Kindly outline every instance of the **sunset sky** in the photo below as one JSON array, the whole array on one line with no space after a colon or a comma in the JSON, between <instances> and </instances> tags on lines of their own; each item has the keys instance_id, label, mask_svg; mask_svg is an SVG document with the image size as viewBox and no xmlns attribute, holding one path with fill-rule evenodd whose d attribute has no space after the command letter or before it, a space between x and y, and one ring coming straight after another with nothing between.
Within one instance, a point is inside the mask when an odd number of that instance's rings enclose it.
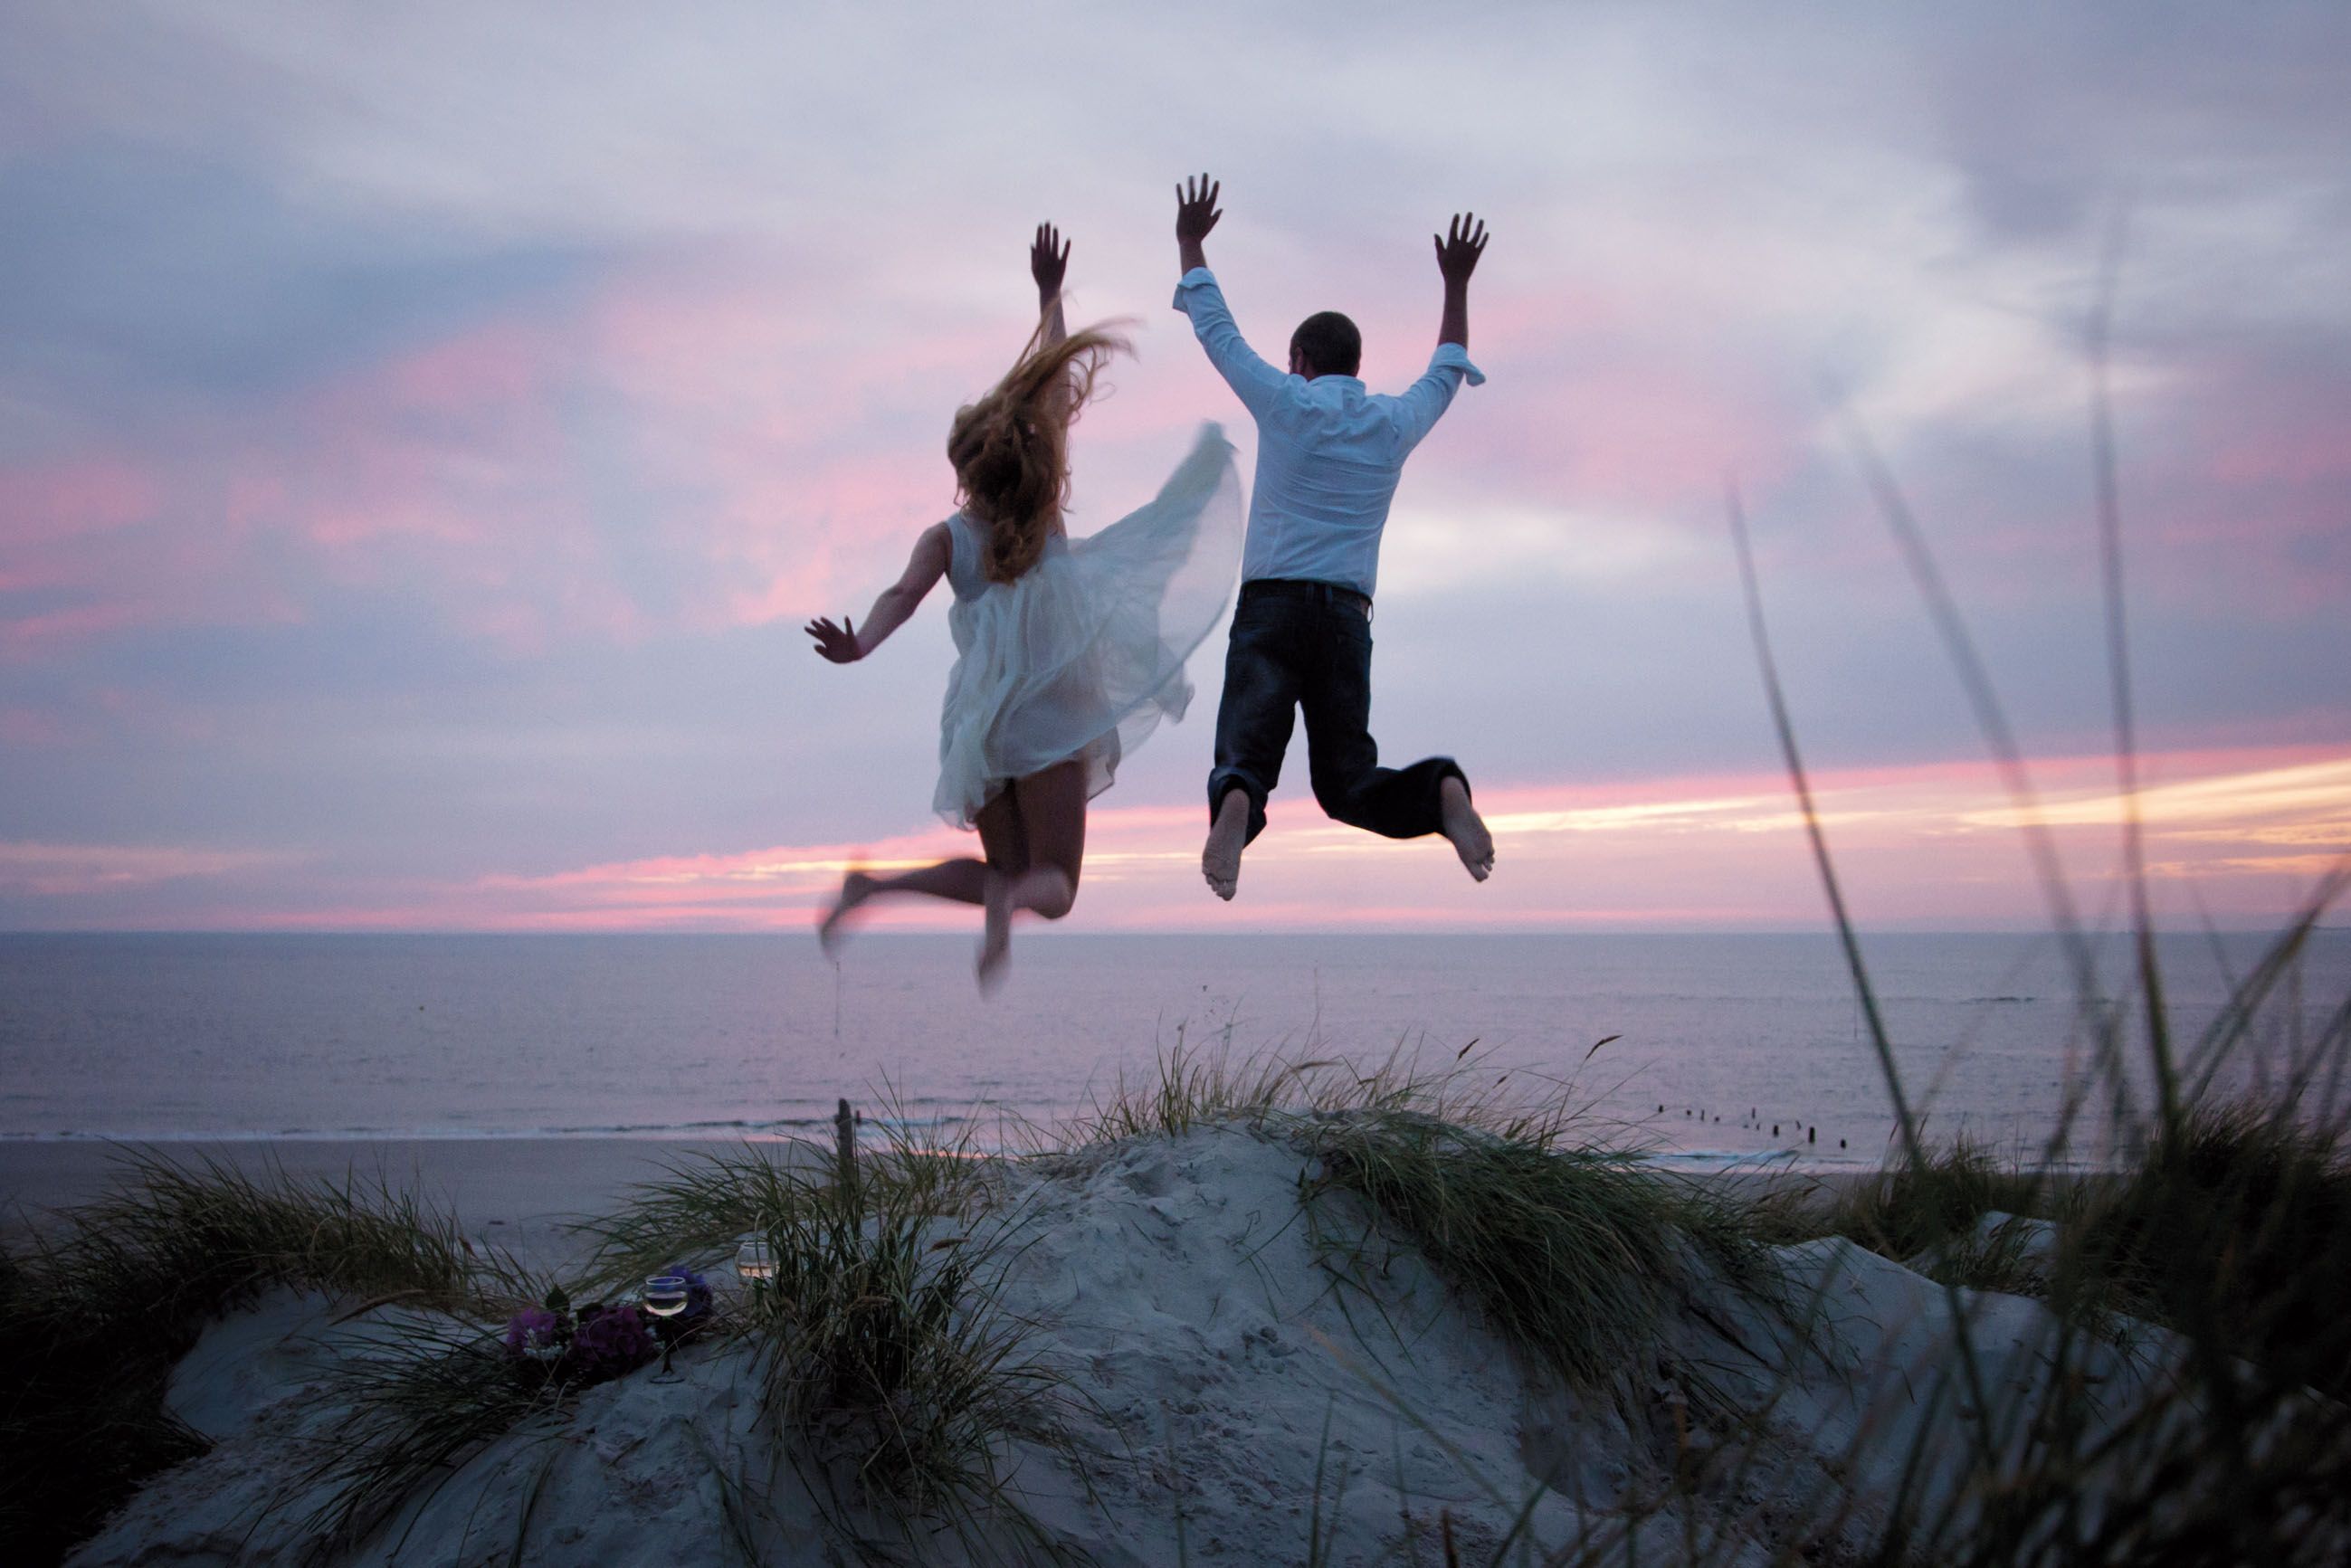
<instances>
[{"instance_id":1,"label":"sunset sky","mask_svg":"<svg viewBox=\"0 0 2351 1568\"><path fill-rule=\"evenodd\" d=\"M1464 392L1405 472L1382 559L1373 727L1389 760L1457 754L1497 832L1497 875L1473 887L1439 840L1392 845L1324 821L1296 750L1232 906L1209 897L1196 871L1222 636L1194 661L1198 702L1098 800L1076 929L1787 929L1823 918L1749 644L1723 499L1735 482L1752 522L1787 694L1864 923L1948 930L2032 926L2043 918L2009 802L1849 445L1857 424L1897 473L1971 622L2092 915L2113 908L2118 821L2093 509L2085 334L2109 235L2124 234L2113 371L2151 873L2168 918L2259 925L2292 909L2351 839L2351 9L2314 5L1039 6L10 3L0 56L0 929L800 929L845 862L962 852L929 811L948 644L943 593L870 663L836 669L810 653L802 621L863 610L951 498L947 419L1005 367L1031 323L1027 236L1045 218L1071 235L1073 318L1134 317L1139 352L1076 435L1076 533L1144 499L1207 418L1255 437L1171 309L1173 183L1213 170L1228 212L1207 248L1243 328L1270 355L1318 308L1358 319L1374 389L1399 390L1427 357L1440 302L1428 235L1473 207L1494 232L1471 294L1471 353L1491 380Z\"/></svg>"}]
</instances>

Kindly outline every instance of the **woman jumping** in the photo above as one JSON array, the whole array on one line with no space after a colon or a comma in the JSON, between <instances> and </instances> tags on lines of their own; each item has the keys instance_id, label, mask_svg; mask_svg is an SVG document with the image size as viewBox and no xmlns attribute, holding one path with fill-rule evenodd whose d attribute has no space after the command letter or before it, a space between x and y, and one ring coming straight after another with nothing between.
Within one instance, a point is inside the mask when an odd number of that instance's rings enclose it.
<instances>
[{"instance_id":1,"label":"woman jumping","mask_svg":"<svg viewBox=\"0 0 2351 1568\"><path fill-rule=\"evenodd\" d=\"M1040 324L1013 367L993 389L956 413L946 444L960 509L920 534L900 579L878 596L862 628L820 618L807 624L819 655L841 664L865 658L904 623L943 575L955 593L948 622L957 653L943 705L936 810L955 826L977 830L984 858L958 858L888 876L850 871L818 931L829 950L854 912L877 896L915 894L981 905L986 915L977 968L984 990L1001 980L1016 910L1055 920L1070 913L1080 884L1088 800L1110 786L1118 763L1165 717L1180 720L1193 693L1183 665L1229 604L1244 519L1233 449L1216 424L1204 425L1189 454L1151 503L1086 538L1070 539L1062 526L1068 487L1067 435L1106 361L1130 345L1102 327L1067 333L1060 294L1070 249L1051 225L1039 225L1029 259L1040 302Z\"/></svg>"}]
</instances>

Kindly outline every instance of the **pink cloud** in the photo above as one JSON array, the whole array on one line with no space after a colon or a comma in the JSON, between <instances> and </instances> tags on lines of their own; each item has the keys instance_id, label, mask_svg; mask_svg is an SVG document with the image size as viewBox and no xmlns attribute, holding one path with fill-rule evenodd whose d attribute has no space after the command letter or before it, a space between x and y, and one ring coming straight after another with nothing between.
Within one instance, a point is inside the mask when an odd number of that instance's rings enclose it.
<instances>
[{"instance_id":1,"label":"pink cloud","mask_svg":"<svg viewBox=\"0 0 2351 1568\"><path fill-rule=\"evenodd\" d=\"M952 508L952 479L940 449L956 393L976 392L1002 367L1018 335L984 322L919 333L896 321L884 343L863 320L812 311L792 280L742 265L652 269L616 278L574 310L496 319L307 387L273 404L224 412L140 447L117 446L0 474L0 519L11 542L5 587L68 595L0 625L0 643L21 655L151 626L277 623L301 618L317 586L422 593L455 632L529 656L573 637L632 643L664 627L700 632L830 612L884 581L916 530ZM144 524L135 545L115 536ZM657 562L654 594L641 574Z\"/></svg>"},{"instance_id":2,"label":"pink cloud","mask_svg":"<svg viewBox=\"0 0 2351 1568\"><path fill-rule=\"evenodd\" d=\"M134 600L118 599L110 601L0 620L0 647L13 651L30 650L50 643L69 643L150 622L152 618L150 607Z\"/></svg>"},{"instance_id":3,"label":"pink cloud","mask_svg":"<svg viewBox=\"0 0 2351 1568\"><path fill-rule=\"evenodd\" d=\"M670 537L675 548L707 562L723 589L688 607L690 623L707 629L803 617L879 589L920 529L953 510L953 476L944 458L945 434L956 403L979 392L1008 366L1019 340L1018 326L984 320L908 321L900 308L877 321L852 286L833 311L810 310L804 291L776 275L740 266L637 275L599 296L589 319L600 364L632 408L630 445L650 486L695 496L700 505Z\"/></svg>"},{"instance_id":4,"label":"pink cloud","mask_svg":"<svg viewBox=\"0 0 2351 1568\"><path fill-rule=\"evenodd\" d=\"M93 455L0 472L0 533L15 550L45 541L121 528L153 517L161 502L162 489L154 476L139 465L118 456Z\"/></svg>"}]
</instances>

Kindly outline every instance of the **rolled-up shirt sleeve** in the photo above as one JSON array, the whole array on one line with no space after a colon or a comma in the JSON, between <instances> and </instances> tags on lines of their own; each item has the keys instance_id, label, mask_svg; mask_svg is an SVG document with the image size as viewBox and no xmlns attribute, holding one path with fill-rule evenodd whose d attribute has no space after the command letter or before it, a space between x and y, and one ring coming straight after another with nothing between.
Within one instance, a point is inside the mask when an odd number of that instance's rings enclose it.
<instances>
[{"instance_id":1,"label":"rolled-up shirt sleeve","mask_svg":"<svg viewBox=\"0 0 2351 1568\"><path fill-rule=\"evenodd\" d=\"M1176 287L1173 306L1186 314L1210 362L1253 416L1263 417L1289 377L1259 356L1241 336L1210 269L1199 267L1186 272Z\"/></svg>"},{"instance_id":2,"label":"rolled-up shirt sleeve","mask_svg":"<svg viewBox=\"0 0 2351 1568\"><path fill-rule=\"evenodd\" d=\"M1469 360L1464 348L1452 342L1439 343L1424 374L1395 400L1397 431L1407 452L1424 439L1447 408L1465 378L1470 385L1481 385L1487 378Z\"/></svg>"}]
</instances>

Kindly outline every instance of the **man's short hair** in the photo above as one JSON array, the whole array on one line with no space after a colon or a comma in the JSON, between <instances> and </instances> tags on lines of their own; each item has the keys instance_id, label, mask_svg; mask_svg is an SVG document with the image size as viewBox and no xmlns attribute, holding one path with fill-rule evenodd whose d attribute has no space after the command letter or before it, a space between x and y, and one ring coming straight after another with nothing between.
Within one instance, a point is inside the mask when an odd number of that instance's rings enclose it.
<instances>
[{"instance_id":1,"label":"man's short hair","mask_svg":"<svg viewBox=\"0 0 2351 1568\"><path fill-rule=\"evenodd\" d=\"M1292 350L1300 354L1313 373L1353 376L1359 372L1362 356L1362 337L1357 326L1345 315L1326 310L1309 317L1294 331L1290 344Z\"/></svg>"}]
</instances>

